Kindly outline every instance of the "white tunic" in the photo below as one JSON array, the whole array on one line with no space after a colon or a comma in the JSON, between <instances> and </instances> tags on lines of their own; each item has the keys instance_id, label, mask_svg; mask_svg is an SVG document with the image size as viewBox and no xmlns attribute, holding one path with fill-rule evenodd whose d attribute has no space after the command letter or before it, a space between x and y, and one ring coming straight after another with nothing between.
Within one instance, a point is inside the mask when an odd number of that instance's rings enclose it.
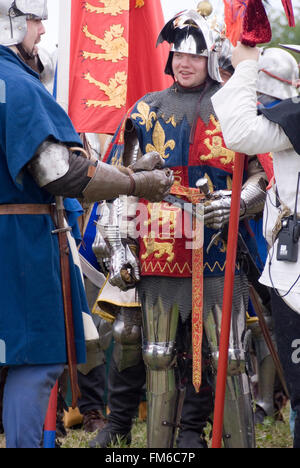
<instances>
[{"instance_id":1,"label":"white tunic","mask_svg":"<svg viewBox=\"0 0 300 468\"><path fill-rule=\"evenodd\" d=\"M235 151L249 155L273 152L274 174L280 199L294 214L298 175L300 168L300 155L295 152L291 143L284 131L279 125L269 121L264 115L257 116L257 98L256 91L258 75L258 62L251 60L245 60L238 65L232 78L227 82L225 86L212 97L212 101L219 120L227 147ZM277 241L272 246L272 231L280 213L276 205L276 195L273 187L268 192L267 202L264 213L264 233L270 248L268 258L260 282L268 286L273 287L285 293L293 289L286 298L293 302L288 305L300 312L300 251L297 263L293 263L277 260ZM298 202L298 216L300 213L300 196Z\"/></svg>"}]
</instances>

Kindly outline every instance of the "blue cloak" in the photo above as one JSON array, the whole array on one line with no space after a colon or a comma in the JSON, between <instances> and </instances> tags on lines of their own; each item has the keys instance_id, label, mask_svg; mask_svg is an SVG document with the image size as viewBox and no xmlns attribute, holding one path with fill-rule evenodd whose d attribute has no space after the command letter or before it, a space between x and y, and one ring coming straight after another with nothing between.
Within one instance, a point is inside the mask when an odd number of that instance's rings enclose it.
<instances>
[{"instance_id":1,"label":"blue cloak","mask_svg":"<svg viewBox=\"0 0 300 468\"><path fill-rule=\"evenodd\" d=\"M47 215L0 215L0 339L5 345L6 357L4 365L26 365L63 363L67 361L66 350L64 317L61 286L58 243L57 236L51 233L54 227L51 217ZM0 204L18 204L31 203L46 204L53 203L54 199L46 190L39 188L25 168L42 142L48 138L70 145L82 145L80 140L69 118L39 81L38 75L19 59L16 54L6 47L0 46ZM85 347L82 312L89 312L82 284L72 260L70 258L71 272L73 313L78 363L85 362Z\"/></svg>"}]
</instances>

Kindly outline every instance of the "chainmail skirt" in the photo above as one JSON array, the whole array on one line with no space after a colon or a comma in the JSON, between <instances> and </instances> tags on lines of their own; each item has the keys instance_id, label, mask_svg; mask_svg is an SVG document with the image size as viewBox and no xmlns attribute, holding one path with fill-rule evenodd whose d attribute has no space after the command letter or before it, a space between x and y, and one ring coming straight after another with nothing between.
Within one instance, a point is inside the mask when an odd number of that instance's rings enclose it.
<instances>
[{"instance_id":1,"label":"chainmail skirt","mask_svg":"<svg viewBox=\"0 0 300 468\"><path fill-rule=\"evenodd\" d=\"M138 285L138 291L140 300L143 308L147 297L147 303L154 306L159 298L166 310L170 310L173 305L177 303L182 322L185 322L189 317L192 311L192 278L179 278L151 276L143 276ZM204 291L203 304L204 316L210 311L213 306L218 305L222 310L224 283L224 277L206 277L204 280ZM233 317L241 312L242 308L246 313L248 306L249 294L247 277L243 274L235 276L235 280L232 311Z\"/></svg>"}]
</instances>

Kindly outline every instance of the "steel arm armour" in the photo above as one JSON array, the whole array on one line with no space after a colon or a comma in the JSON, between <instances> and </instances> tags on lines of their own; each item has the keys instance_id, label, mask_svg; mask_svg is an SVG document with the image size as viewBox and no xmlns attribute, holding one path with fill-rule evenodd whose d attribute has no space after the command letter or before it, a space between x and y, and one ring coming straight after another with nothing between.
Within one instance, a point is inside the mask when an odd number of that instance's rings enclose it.
<instances>
[{"instance_id":1,"label":"steel arm armour","mask_svg":"<svg viewBox=\"0 0 300 468\"><path fill-rule=\"evenodd\" d=\"M132 195L145 198L151 201L159 201L167 195L174 181L173 174L169 169L163 170L143 171L136 173L127 168L117 168L98 161L89 160L61 144L49 141L45 141L39 148L35 156L28 165L28 169L39 186L44 188L52 194L67 197L83 198L88 202L94 202L102 200L115 198L119 195Z\"/></svg>"},{"instance_id":2,"label":"steel arm armour","mask_svg":"<svg viewBox=\"0 0 300 468\"><path fill-rule=\"evenodd\" d=\"M249 160L248 175L249 176L243 187L241 194L240 218L252 217L263 211L266 195L266 191L267 179L265 174L256 157ZM209 228L219 230L223 228L229 221L231 205L231 191L219 191L213 193L210 199L205 202L204 217L205 225Z\"/></svg>"}]
</instances>

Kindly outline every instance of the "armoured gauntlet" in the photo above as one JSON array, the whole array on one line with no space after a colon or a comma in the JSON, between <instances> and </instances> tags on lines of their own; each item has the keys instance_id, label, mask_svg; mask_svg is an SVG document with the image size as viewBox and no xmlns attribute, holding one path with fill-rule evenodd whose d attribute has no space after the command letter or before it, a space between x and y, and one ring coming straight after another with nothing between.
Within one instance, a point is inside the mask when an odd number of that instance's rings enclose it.
<instances>
[{"instance_id":1,"label":"armoured gauntlet","mask_svg":"<svg viewBox=\"0 0 300 468\"><path fill-rule=\"evenodd\" d=\"M94 202L113 199L121 195L131 195L141 198L145 198L153 202L161 201L168 193L174 181L173 172L169 169L162 169L161 158L157 152L146 153L141 159L147 162L145 170L139 165L135 174L132 169L123 167L118 168L98 161L88 159L77 153L80 148L69 148L64 145L46 140L38 149L36 155L27 166L29 171L39 186L42 187L55 196L82 198L87 202Z\"/></svg>"},{"instance_id":2,"label":"armoured gauntlet","mask_svg":"<svg viewBox=\"0 0 300 468\"><path fill-rule=\"evenodd\" d=\"M240 215L241 219L254 216L263 211L266 195L266 176L262 170L256 173L252 173L244 185L241 194L241 198ZM207 200L204 205L204 220L206 227L216 230L221 230L229 221L231 205L231 191L215 191Z\"/></svg>"},{"instance_id":3,"label":"armoured gauntlet","mask_svg":"<svg viewBox=\"0 0 300 468\"><path fill-rule=\"evenodd\" d=\"M170 189L174 182L173 172L169 169L156 169L149 171L143 171L135 173L129 168L118 168L100 162L97 166L93 177L83 192L84 199L90 202L115 198L120 195L132 195L140 198L144 198L152 202L156 202L160 201L169 193ZM151 159L152 152L143 156Z\"/></svg>"}]
</instances>

